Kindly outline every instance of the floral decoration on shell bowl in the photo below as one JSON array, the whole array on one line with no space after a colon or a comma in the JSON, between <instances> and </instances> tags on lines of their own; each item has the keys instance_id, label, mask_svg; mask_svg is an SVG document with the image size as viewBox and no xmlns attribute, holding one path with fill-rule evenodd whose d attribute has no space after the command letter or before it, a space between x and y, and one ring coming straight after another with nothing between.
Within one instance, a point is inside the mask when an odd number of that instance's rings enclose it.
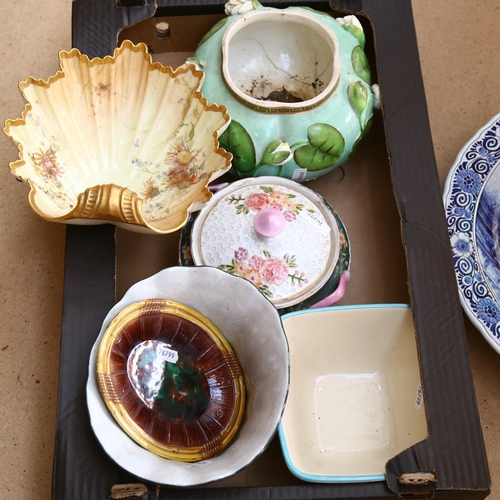
<instances>
[{"instance_id":1,"label":"floral decoration on shell bowl","mask_svg":"<svg viewBox=\"0 0 500 500\"><path fill-rule=\"evenodd\" d=\"M230 168L232 155L219 147L218 138L231 122L225 107L208 103L199 91L205 74L190 63L176 69L153 62L145 44L135 45L126 40L110 57L90 59L76 49L60 53L60 71L46 81L30 77L18 84L27 103L20 119L6 121L4 131L19 147L19 159L9 165L16 178L29 182L31 190L29 196L30 205L42 217L48 220L76 224L96 224L110 222L128 229L142 232L167 233L177 230L186 223L189 213L202 207L212 196L207 185Z\"/></svg>"}]
</instances>

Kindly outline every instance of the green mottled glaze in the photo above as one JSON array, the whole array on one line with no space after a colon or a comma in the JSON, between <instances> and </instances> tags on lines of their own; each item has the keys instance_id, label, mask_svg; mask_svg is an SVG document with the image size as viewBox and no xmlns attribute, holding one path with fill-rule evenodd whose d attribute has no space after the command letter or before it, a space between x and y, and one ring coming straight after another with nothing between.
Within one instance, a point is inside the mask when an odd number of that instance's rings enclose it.
<instances>
[{"instance_id":1,"label":"green mottled glaze","mask_svg":"<svg viewBox=\"0 0 500 500\"><path fill-rule=\"evenodd\" d=\"M300 110L300 102L295 112L270 111L264 112L253 109L236 97L225 83L222 73L222 41L225 33L237 19L253 13L230 15L224 23L219 23L197 48L194 57L205 74L202 91L207 100L226 106L233 122L220 138L220 144L234 155L231 172L238 177L277 175L301 181L312 179L330 172L348 159L368 130L366 126L372 118L374 101L371 83L370 69L364 51L365 36L360 28L342 24L326 13L300 7L290 7L286 9L260 8L276 12L276 17L289 12L300 13L329 30L338 39L339 51L340 77L336 88L324 101L311 109ZM287 143L291 150L290 159L281 165L279 159L288 157L283 152L279 158L272 157L273 164L269 164L267 153L277 141ZM297 177L299 169L308 169L302 177Z\"/></svg>"},{"instance_id":2,"label":"green mottled glaze","mask_svg":"<svg viewBox=\"0 0 500 500\"><path fill-rule=\"evenodd\" d=\"M188 422L196 420L204 414L210 404L210 390L203 370L196 366L192 360L180 354L177 363L165 363L162 383L155 400L154 405L154 409L160 413L168 421L175 421Z\"/></svg>"}]
</instances>

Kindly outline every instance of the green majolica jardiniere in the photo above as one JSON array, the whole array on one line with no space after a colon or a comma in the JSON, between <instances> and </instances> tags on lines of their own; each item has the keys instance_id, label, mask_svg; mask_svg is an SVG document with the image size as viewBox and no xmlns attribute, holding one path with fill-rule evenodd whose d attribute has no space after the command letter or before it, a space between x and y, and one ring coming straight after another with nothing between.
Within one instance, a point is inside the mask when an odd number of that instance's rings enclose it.
<instances>
[{"instance_id":1,"label":"green majolica jardiniere","mask_svg":"<svg viewBox=\"0 0 500 500\"><path fill-rule=\"evenodd\" d=\"M298 181L309 180L329 172L346 161L355 150L370 127L378 88L371 85L370 69L364 52L365 36L361 25L355 16L335 19L328 14L303 7L290 7L286 9L265 8L255 0L231 0L226 6L227 16L220 21L204 36L192 59L206 73L202 91L208 101L225 105L233 121L220 138L220 145L233 154L232 173L239 177L270 175L286 177Z\"/></svg>"}]
</instances>

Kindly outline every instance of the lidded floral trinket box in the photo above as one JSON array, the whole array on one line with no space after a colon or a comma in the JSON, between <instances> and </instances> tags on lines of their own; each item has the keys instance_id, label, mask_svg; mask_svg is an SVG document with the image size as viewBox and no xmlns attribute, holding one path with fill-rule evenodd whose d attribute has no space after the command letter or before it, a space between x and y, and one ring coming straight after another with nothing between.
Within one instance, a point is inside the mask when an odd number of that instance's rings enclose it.
<instances>
[{"instance_id":1,"label":"lidded floral trinket box","mask_svg":"<svg viewBox=\"0 0 500 500\"><path fill-rule=\"evenodd\" d=\"M181 230L180 261L182 265L196 265L216 267L231 274L241 276L252 282L276 307L282 313L305 308L331 305L342 297L349 279L350 255L349 239L344 224L334 209L319 195L307 187L288 179L270 176L241 179L218 191L207 205Z\"/></svg>"},{"instance_id":2,"label":"lidded floral trinket box","mask_svg":"<svg viewBox=\"0 0 500 500\"><path fill-rule=\"evenodd\" d=\"M281 9L264 7L256 0L232 0L225 5L228 16L220 21L204 36L190 61L196 63L205 73L202 91L208 100L226 106L232 122L220 138L221 146L233 154L232 173L239 177L270 175L280 176L301 182L326 174L346 161L356 150L361 140L370 129L374 105L378 103L378 86L372 86L369 64L364 51L365 36L361 23L354 15L336 19L327 13L304 7L292 7Z\"/></svg>"}]
</instances>

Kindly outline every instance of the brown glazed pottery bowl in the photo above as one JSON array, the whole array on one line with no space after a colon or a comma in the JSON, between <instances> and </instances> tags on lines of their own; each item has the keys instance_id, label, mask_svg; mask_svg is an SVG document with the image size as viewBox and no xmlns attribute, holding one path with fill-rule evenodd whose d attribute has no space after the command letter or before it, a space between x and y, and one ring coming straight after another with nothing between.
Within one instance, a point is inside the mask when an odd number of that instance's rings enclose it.
<instances>
[{"instance_id":1,"label":"brown glazed pottery bowl","mask_svg":"<svg viewBox=\"0 0 500 500\"><path fill-rule=\"evenodd\" d=\"M140 445L156 454L167 458L189 462L210 458L226 447L237 432L243 418L245 403L245 388L242 371L232 348L213 323L193 309L179 303L163 299L149 299L136 302L122 310L109 325L100 343L97 360L97 373L99 388L108 408L124 431Z\"/></svg>"}]
</instances>

